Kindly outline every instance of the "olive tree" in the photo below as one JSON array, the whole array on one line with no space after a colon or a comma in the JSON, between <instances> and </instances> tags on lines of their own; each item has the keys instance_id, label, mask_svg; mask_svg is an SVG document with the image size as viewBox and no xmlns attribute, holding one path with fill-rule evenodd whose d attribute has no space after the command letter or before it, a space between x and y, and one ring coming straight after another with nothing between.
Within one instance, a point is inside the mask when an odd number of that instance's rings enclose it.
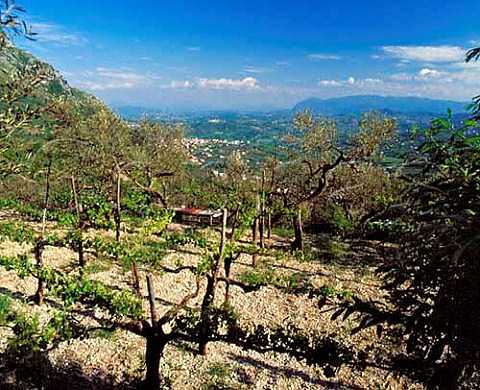
<instances>
[{"instance_id":1,"label":"olive tree","mask_svg":"<svg viewBox=\"0 0 480 390\"><path fill-rule=\"evenodd\" d=\"M396 124L394 120L378 113L365 113L358 122L358 129L345 143L340 140L336 123L330 119L314 117L310 112L298 113L295 118L296 130L287 140L290 151L290 159L278 167L275 182L273 195L282 199L284 209L291 215L295 234L295 240L291 246L297 249L301 249L303 244L302 231L302 211L313 201L324 195L329 186L332 173L340 166L348 167L352 169L360 162L366 159L374 157L384 142L393 137L396 131Z\"/></svg>"},{"instance_id":2,"label":"olive tree","mask_svg":"<svg viewBox=\"0 0 480 390\"><path fill-rule=\"evenodd\" d=\"M156 123L148 120L132 127L131 154L130 163L125 167L125 171L133 185L153 199L159 201L163 207L168 207L172 197L179 189L189 174L187 168L187 155L182 142L184 131L182 125L175 125Z\"/></svg>"},{"instance_id":3,"label":"olive tree","mask_svg":"<svg viewBox=\"0 0 480 390\"><path fill-rule=\"evenodd\" d=\"M10 43L7 37L8 34L21 35L27 38L32 39L36 35L18 15L26 11L20 6L16 4L15 0L2 0L0 3L0 48Z\"/></svg>"}]
</instances>

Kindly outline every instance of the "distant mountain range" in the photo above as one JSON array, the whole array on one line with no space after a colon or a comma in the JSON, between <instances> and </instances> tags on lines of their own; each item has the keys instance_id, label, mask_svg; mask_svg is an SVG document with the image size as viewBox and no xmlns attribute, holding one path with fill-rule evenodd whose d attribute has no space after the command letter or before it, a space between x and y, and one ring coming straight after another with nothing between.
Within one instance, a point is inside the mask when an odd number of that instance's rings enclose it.
<instances>
[{"instance_id":1,"label":"distant mountain range","mask_svg":"<svg viewBox=\"0 0 480 390\"><path fill-rule=\"evenodd\" d=\"M421 113L444 114L449 107L455 113L465 113L466 109L467 103L448 100L438 100L415 97L395 97L372 95L360 95L358 96L353 96L325 99L312 98L304 100L296 104L292 109L293 112L303 111L307 109L316 114L331 115L360 114L359 113L371 110L378 110L390 113L403 113L414 114Z\"/></svg>"},{"instance_id":2,"label":"distant mountain range","mask_svg":"<svg viewBox=\"0 0 480 390\"><path fill-rule=\"evenodd\" d=\"M146 116L156 119L166 119L185 115L192 116L218 115L224 117L240 115L251 115L255 114L262 116L269 114L276 116L290 116L296 112L308 110L316 114L332 116L339 116L352 114L356 116L366 111L377 110L393 115L402 114L409 116L415 116L419 114L440 115L446 114L448 107L452 110L454 114L466 114L466 107L469 103L447 100L439 100L415 97L394 97L374 95L360 95L326 99L312 98L301 101L290 109L271 111L224 111L212 110L172 111L159 108L136 106L132 105L112 104L113 109L122 117L133 120Z\"/></svg>"}]
</instances>

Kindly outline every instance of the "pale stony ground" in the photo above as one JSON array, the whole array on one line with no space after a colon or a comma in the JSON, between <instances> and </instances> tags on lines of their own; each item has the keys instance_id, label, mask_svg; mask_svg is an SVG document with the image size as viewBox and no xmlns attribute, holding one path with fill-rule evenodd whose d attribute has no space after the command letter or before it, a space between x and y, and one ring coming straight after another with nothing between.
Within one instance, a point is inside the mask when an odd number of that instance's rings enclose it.
<instances>
[{"instance_id":1,"label":"pale stony ground","mask_svg":"<svg viewBox=\"0 0 480 390\"><path fill-rule=\"evenodd\" d=\"M195 350L196 346L186 343L172 343L167 346L161 364L161 374L170 381L173 389L327 389L422 389L403 378L395 378L385 370L369 368L363 374L346 367L341 368L335 378L326 378L321 371L285 354L271 352L263 354L223 343L209 343L209 353L207 357L199 356ZM241 322L246 325L250 324L279 325L292 323L306 331L314 331L336 336L354 348L374 340L374 332L366 332L352 336L348 332L354 325L349 321L330 321L331 312L322 312L317 306L317 301L305 295L287 294L273 287L262 287L257 291L246 294L237 287L231 287L231 304L240 315ZM59 347L49 352L49 358L54 367L71 367L86 377L95 378L90 388L100 388L100 380L115 387L115 383L121 383L126 372L129 376L141 378L143 374L145 342L142 338L124 330L118 330L110 337L97 337L60 343ZM379 296L379 283L373 275L373 268L365 267L360 271L354 266L329 266L318 262L300 262L291 256L278 259L272 258L262 259L272 264L277 273L305 272L316 287L328 283L340 290L349 290L364 296ZM194 278L188 270L177 274L153 273L159 313L168 310L171 303L177 303L187 294L194 290L195 284ZM0 268L0 287L28 298L35 292L36 282L33 278L20 279L13 273ZM131 275L116 264L107 270L104 266L90 276L121 289L131 289ZM44 253L45 264L64 269L72 269L77 257L69 249L48 247ZM183 251L171 251L162 263L171 267L197 264L201 250L187 246ZM30 247L6 241L0 244L0 255L29 252ZM233 278L250 269L251 257L243 254L233 266ZM39 308L30 305L30 310L38 312L45 321L49 314L49 305ZM0 348L5 348L6 331L0 331ZM143 282L142 291L146 297L145 269L139 271ZM201 298L196 298L189 306L198 308ZM223 298L224 290L220 287L217 294L220 303ZM92 257L91 264L95 264L96 260ZM91 318L84 321L93 323Z\"/></svg>"}]
</instances>

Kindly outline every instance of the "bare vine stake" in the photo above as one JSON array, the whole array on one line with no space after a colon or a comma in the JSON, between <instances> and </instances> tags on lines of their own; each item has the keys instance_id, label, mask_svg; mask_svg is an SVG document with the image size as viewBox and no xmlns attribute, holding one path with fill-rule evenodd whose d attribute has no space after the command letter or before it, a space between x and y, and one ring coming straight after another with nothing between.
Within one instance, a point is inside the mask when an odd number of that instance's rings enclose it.
<instances>
[{"instance_id":1,"label":"bare vine stake","mask_svg":"<svg viewBox=\"0 0 480 390\"><path fill-rule=\"evenodd\" d=\"M86 263L84 258L83 243L83 224L81 218L80 208L77 191L75 178L72 174L71 178L71 182L72 192L74 199L75 208L78 222L77 227L77 231L79 235L78 250L79 264L82 269Z\"/></svg>"},{"instance_id":2,"label":"bare vine stake","mask_svg":"<svg viewBox=\"0 0 480 390\"><path fill-rule=\"evenodd\" d=\"M292 216L293 220L293 224L295 233L295 239L293 243L292 244L292 248L295 249L302 250L303 248L303 238L302 217L302 211L300 207L296 210L296 213Z\"/></svg>"},{"instance_id":3,"label":"bare vine stake","mask_svg":"<svg viewBox=\"0 0 480 390\"><path fill-rule=\"evenodd\" d=\"M267 215L267 238L269 239L271 238L272 224L272 213L273 205L272 192L274 187L275 181L275 166L273 166L271 172L270 182L268 194ZM275 158L276 156L276 148L275 150Z\"/></svg>"},{"instance_id":4,"label":"bare vine stake","mask_svg":"<svg viewBox=\"0 0 480 390\"><path fill-rule=\"evenodd\" d=\"M150 274L147 274L146 279L147 277L147 284L149 297L150 309L151 314L152 328L156 326L157 317L155 305L156 298L155 295L152 279Z\"/></svg>"},{"instance_id":5,"label":"bare vine stake","mask_svg":"<svg viewBox=\"0 0 480 390\"><path fill-rule=\"evenodd\" d=\"M140 280L138 272L138 270L135 259L132 259L131 262L132 280L133 290L137 298L142 299L142 296L140 286ZM124 225L124 235L127 246L129 243L129 238L127 232L126 225Z\"/></svg>"},{"instance_id":6,"label":"bare vine stake","mask_svg":"<svg viewBox=\"0 0 480 390\"><path fill-rule=\"evenodd\" d=\"M135 260L132 260L131 267L133 279L133 286L135 294L137 297L138 298L142 298L142 294L141 294L139 277L137 265Z\"/></svg>"},{"instance_id":7,"label":"bare vine stake","mask_svg":"<svg viewBox=\"0 0 480 390\"><path fill-rule=\"evenodd\" d=\"M265 170L262 171L261 192L260 213L259 227L260 241L260 247L263 249L265 246L265 192Z\"/></svg>"},{"instance_id":8,"label":"bare vine stake","mask_svg":"<svg viewBox=\"0 0 480 390\"><path fill-rule=\"evenodd\" d=\"M269 239L271 238L272 222L272 214L270 202L269 203L267 215L267 239Z\"/></svg>"},{"instance_id":9,"label":"bare vine stake","mask_svg":"<svg viewBox=\"0 0 480 390\"><path fill-rule=\"evenodd\" d=\"M225 257L224 266L225 276L226 282L224 303L227 304L229 303L230 291L230 274L232 262L240 256L238 255L234 258L232 251L230 251L229 256ZM235 231L239 213L240 207L240 203L238 203L235 213L235 217L233 222L231 234L229 235L231 244L235 241Z\"/></svg>"},{"instance_id":10,"label":"bare vine stake","mask_svg":"<svg viewBox=\"0 0 480 390\"><path fill-rule=\"evenodd\" d=\"M50 191L50 177L51 173L52 159L50 158L49 160L46 178L46 188L45 199L42 218L42 231L41 236L37 238L35 246L35 254L36 264L39 269L43 265L42 252L45 245L46 223L46 217L47 211L49 207ZM44 295L45 287L45 283L42 278L38 278L38 282L37 289L35 296L35 303L40 306L43 304Z\"/></svg>"},{"instance_id":11,"label":"bare vine stake","mask_svg":"<svg viewBox=\"0 0 480 390\"><path fill-rule=\"evenodd\" d=\"M260 197L261 196L257 195L256 200L256 213L252 228L252 244L256 249L257 243L257 236L259 228L259 221L260 207L261 209L260 202ZM256 250L255 248L255 252L252 255L252 266L255 266L257 262L257 255Z\"/></svg>"},{"instance_id":12,"label":"bare vine stake","mask_svg":"<svg viewBox=\"0 0 480 390\"><path fill-rule=\"evenodd\" d=\"M203 356L207 355L208 332L211 325L210 316L210 311L214 301L217 284L218 274L220 266L224 259L225 254L226 238L227 210L223 210L222 226L221 239L219 253L211 270L211 274L207 276L207 288L202 302L199 329L199 353Z\"/></svg>"},{"instance_id":13,"label":"bare vine stake","mask_svg":"<svg viewBox=\"0 0 480 390\"><path fill-rule=\"evenodd\" d=\"M239 202L238 201L236 209L233 215L234 215L232 225L232 230L230 234L230 237L233 241L239 218L241 203Z\"/></svg>"},{"instance_id":14,"label":"bare vine stake","mask_svg":"<svg viewBox=\"0 0 480 390\"><path fill-rule=\"evenodd\" d=\"M120 205L121 197L121 178L119 169L117 167L116 184L116 205L114 218L115 222L115 226L116 232L115 230L116 243L119 244L120 242L120 232L121 214L120 216L121 210L121 203ZM118 260L118 254L116 254L116 260Z\"/></svg>"}]
</instances>

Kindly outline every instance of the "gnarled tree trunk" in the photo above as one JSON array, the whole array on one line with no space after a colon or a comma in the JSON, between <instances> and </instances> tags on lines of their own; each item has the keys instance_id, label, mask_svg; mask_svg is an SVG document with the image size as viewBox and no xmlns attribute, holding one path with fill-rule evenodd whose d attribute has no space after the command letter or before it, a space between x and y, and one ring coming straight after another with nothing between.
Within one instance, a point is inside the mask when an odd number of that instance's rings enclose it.
<instances>
[{"instance_id":1,"label":"gnarled tree trunk","mask_svg":"<svg viewBox=\"0 0 480 390\"><path fill-rule=\"evenodd\" d=\"M159 367L161 358L165 347L169 340L167 336L162 332L158 332L157 325L148 330L146 337L146 378L144 384L144 389L147 390L158 389L160 385L160 380Z\"/></svg>"}]
</instances>

